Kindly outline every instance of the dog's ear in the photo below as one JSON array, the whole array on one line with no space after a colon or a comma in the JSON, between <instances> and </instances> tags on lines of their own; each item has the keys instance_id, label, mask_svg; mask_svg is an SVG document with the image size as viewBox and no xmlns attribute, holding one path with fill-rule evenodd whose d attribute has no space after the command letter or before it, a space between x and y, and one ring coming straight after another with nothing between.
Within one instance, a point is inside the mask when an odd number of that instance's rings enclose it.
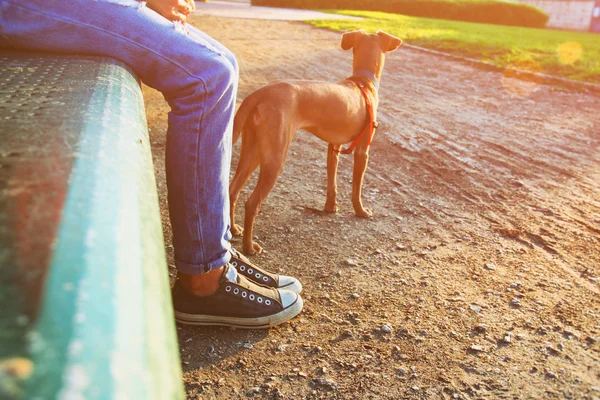
<instances>
[{"instance_id":1,"label":"dog's ear","mask_svg":"<svg viewBox=\"0 0 600 400\"><path fill-rule=\"evenodd\" d=\"M341 47L344 50L349 50L355 45L358 38L365 34L365 31L362 29L358 30L352 31L342 34Z\"/></svg>"},{"instance_id":2,"label":"dog's ear","mask_svg":"<svg viewBox=\"0 0 600 400\"><path fill-rule=\"evenodd\" d=\"M396 37L386 33L382 31L378 31L377 34L379 38L383 48L385 52L390 52L396 50L402 44L402 40Z\"/></svg>"}]
</instances>

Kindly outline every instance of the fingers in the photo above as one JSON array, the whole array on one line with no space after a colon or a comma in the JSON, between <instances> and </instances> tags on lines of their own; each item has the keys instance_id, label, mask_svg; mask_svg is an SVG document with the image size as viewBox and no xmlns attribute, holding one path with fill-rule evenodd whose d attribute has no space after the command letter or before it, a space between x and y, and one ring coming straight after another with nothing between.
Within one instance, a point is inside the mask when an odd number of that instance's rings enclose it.
<instances>
[{"instance_id":1,"label":"fingers","mask_svg":"<svg viewBox=\"0 0 600 400\"><path fill-rule=\"evenodd\" d=\"M147 0L146 2L149 8L155 11L164 17L172 21L178 21L185 22L190 14L195 10L195 4L194 0Z\"/></svg>"},{"instance_id":2,"label":"fingers","mask_svg":"<svg viewBox=\"0 0 600 400\"><path fill-rule=\"evenodd\" d=\"M170 20L174 21L178 21L185 22L190 14L195 9L195 5L193 0L177 0L176 6L172 8Z\"/></svg>"},{"instance_id":3,"label":"fingers","mask_svg":"<svg viewBox=\"0 0 600 400\"><path fill-rule=\"evenodd\" d=\"M174 9L176 11L183 15L188 16L193 10L192 6L190 5L188 0L178 0L177 5Z\"/></svg>"},{"instance_id":4,"label":"fingers","mask_svg":"<svg viewBox=\"0 0 600 400\"><path fill-rule=\"evenodd\" d=\"M188 16L177 11L173 10L173 11L170 16L166 16L166 18L172 21L177 21L186 22Z\"/></svg>"}]
</instances>

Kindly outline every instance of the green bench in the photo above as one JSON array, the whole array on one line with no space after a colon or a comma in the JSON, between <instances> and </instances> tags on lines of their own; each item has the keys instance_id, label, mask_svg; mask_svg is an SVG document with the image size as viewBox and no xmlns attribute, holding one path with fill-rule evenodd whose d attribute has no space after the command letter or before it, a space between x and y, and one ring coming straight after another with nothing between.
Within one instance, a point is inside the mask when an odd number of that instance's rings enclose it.
<instances>
[{"instance_id":1,"label":"green bench","mask_svg":"<svg viewBox=\"0 0 600 400\"><path fill-rule=\"evenodd\" d=\"M138 79L126 65L108 58L2 51L0 60L0 399L25 399L85 398L162 399L184 398L183 385L171 301L156 187L143 100Z\"/></svg>"}]
</instances>

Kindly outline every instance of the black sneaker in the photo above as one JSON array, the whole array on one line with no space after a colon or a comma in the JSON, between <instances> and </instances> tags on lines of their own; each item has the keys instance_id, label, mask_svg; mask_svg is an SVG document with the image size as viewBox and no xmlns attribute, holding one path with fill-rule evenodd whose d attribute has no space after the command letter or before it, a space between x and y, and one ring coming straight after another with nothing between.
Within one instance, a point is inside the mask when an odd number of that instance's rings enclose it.
<instances>
[{"instance_id":1,"label":"black sneaker","mask_svg":"<svg viewBox=\"0 0 600 400\"><path fill-rule=\"evenodd\" d=\"M266 328L280 324L289 320L299 314L303 307L303 299L296 293L291 291L264 287L256 284L237 273L236 269L227 265L220 280L220 287L213 295L204 297L195 296L187 290L177 281L172 291L173 305L175 312L175 319L182 324L197 325L218 325L249 329Z\"/></svg>"},{"instance_id":2,"label":"black sneaker","mask_svg":"<svg viewBox=\"0 0 600 400\"><path fill-rule=\"evenodd\" d=\"M283 289L292 291L299 294L302 290L302 286L299 280L293 277L271 273L260 268L255 265L246 257L232 248L231 252L232 256L230 263L238 272L250 280L260 285L278 289Z\"/></svg>"}]
</instances>

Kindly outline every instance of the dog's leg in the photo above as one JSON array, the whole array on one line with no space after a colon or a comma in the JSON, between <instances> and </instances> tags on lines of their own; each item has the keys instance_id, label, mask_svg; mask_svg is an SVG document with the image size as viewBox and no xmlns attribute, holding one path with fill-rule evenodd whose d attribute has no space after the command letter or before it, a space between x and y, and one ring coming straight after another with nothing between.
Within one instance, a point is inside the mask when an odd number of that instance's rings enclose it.
<instances>
[{"instance_id":1,"label":"dog's leg","mask_svg":"<svg viewBox=\"0 0 600 400\"><path fill-rule=\"evenodd\" d=\"M240 157L234 178L232 180L229 187L230 207L230 222L231 226L230 231L233 236L242 236L243 228L235 223L235 210L239 194L252 173L257 167L259 163L259 155L257 146L253 143L253 139L249 138L242 138L242 145L240 151Z\"/></svg>"},{"instance_id":2,"label":"dog's leg","mask_svg":"<svg viewBox=\"0 0 600 400\"><path fill-rule=\"evenodd\" d=\"M354 159L353 177L352 188L352 202L355 213L358 217L367 218L372 217L372 211L363 207L361 197L362 199L362 186L364 174L367 166L369 154L368 153L369 148L365 143L361 143L355 148Z\"/></svg>"},{"instance_id":3,"label":"dog's leg","mask_svg":"<svg viewBox=\"0 0 600 400\"><path fill-rule=\"evenodd\" d=\"M262 247L257 243L253 242L253 226L256 215L260 210L261 205L264 200L272 190L279 176L283 170L287 148L285 152L270 154L272 158L261 164L259 177L256 187L246 203L245 208L245 216L243 238L243 252L249 255L253 255L262 252Z\"/></svg>"},{"instance_id":4,"label":"dog's leg","mask_svg":"<svg viewBox=\"0 0 600 400\"><path fill-rule=\"evenodd\" d=\"M337 171L339 156L339 146L329 144L328 148L327 157L327 196L324 211L331 213L337 212L337 184L336 180L337 176Z\"/></svg>"}]
</instances>

